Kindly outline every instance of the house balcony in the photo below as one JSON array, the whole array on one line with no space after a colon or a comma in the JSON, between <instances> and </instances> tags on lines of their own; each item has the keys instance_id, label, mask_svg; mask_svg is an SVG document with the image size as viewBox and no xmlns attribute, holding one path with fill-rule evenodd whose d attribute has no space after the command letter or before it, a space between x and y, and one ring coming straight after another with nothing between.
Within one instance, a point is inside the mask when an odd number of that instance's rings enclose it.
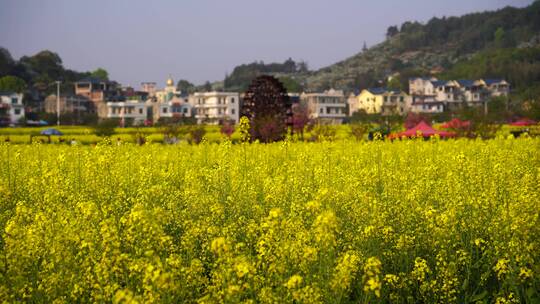
<instances>
[{"instance_id":1,"label":"house balcony","mask_svg":"<svg viewBox=\"0 0 540 304\"><path fill-rule=\"evenodd\" d=\"M226 108L230 105L226 104L197 104L193 107L196 108Z\"/></svg>"}]
</instances>

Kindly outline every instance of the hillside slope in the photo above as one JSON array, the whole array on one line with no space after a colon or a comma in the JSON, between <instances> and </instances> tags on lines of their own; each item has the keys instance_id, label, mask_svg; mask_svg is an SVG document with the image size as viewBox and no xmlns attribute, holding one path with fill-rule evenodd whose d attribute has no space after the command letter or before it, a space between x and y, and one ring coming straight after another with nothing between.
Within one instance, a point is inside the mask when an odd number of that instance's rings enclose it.
<instances>
[{"instance_id":1,"label":"hillside slope","mask_svg":"<svg viewBox=\"0 0 540 304\"><path fill-rule=\"evenodd\" d=\"M540 1L537 0L526 8L507 7L497 11L470 14L459 17L441 18L433 18L425 24L414 22L406 22L399 28L395 26L388 28L387 39L383 42L367 50L342 61L309 74L303 75L308 89L319 90L331 87L341 88L352 91L359 88L375 85L387 76L398 73L408 76L441 72L450 68L456 63L469 58L480 51L488 49L513 48L527 44L531 46L537 45L540 32Z\"/></svg>"}]
</instances>

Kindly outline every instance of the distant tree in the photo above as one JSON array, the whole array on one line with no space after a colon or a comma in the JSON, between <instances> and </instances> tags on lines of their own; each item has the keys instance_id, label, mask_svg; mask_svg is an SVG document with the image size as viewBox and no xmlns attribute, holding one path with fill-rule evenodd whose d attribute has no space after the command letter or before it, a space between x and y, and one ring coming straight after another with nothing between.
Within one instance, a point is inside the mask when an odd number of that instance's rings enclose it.
<instances>
[{"instance_id":1,"label":"distant tree","mask_svg":"<svg viewBox=\"0 0 540 304\"><path fill-rule=\"evenodd\" d=\"M404 69L405 65L400 59L396 58L393 58L389 60L389 69L393 71L399 71L403 69Z\"/></svg>"},{"instance_id":2,"label":"distant tree","mask_svg":"<svg viewBox=\"0 0 540 304\"><path fill-rule=\"evenodd\" d=\"M222 125L220 129L220 133L224 135L229 138L231 137L235 130L234 122L229 121L225 121Z\"/></svg>"},{"instance_id":3,"label":"distant tree","mask_svg":"<svg viewBox=\"0 0 540 304\"><path fill-rule=\"evenodd\" d=\"M115 128L119 126L121 122L117 119L104 119L95 126L94 131L96 135L103 137L108 137L112 136L115 132Z\"/></svg>"},{"instance_id":4,"label":"distant tree","mask_svg":"<svg viewBox=\"0 0 540 304\"><path fill-rule=\"evenodd\" d=\"M197 144L201 143L206 133L204 126L200 125L189 126L189 136L188 141L193 144Z\"/></svg>"},{"instance_id":5,"label":"distant tree","mask_svg":"<svg viewBox=\"0 0 540 304\"><path fill-rule=\"evenodd\" d=\"M61 79L64 73L64 69L62 65L62 61L58 54L47 50L44 50L30 57L26 56L21 57L20 63L26 66L26 68L30 69L34 75L35 75L46 81L55 80Z\"/></svg>"},{"instance_id":6,"label":"distant tree","mask_svg":"<svg viewBox=\"0 0 540 304\"><path fill-rule=\"evenodd\" d=\"M283 139L286 133L292 110L288 94L282 83L274 77L265 75L255 78L245 93L244 102L241 115L250 119L250 131L252 141L257 139L263 142L270 142Z\"/></svg>"},{"instance_id":7,"label":"distant tree","mask_svg":"<svg viewBox=\"0 0 540 304\"><path fill-rule=\"evenodd\" d=\"M293 132L297 134L300 134L300 137L303 141L304 135L304 130L307 125L308 125L310 121L308 109L306 105L302 104L298 103L300 104L295 104L292 106L293 118L292 127L293 125Z\"/></svg>"},{"instance_id":8,"label":"distant tree","mask_svg":"<svg viewBox=\"0 0 540 304\"><path fill-rule=\"evenodd\" d=\"M102 68L99 68L91 72L91 76L97 78L101 80L109 80L108 73L106 70Z\"/></svg>"},{"instance_id":9,"label":"distant tree","mask_svg":"<svg viewBox=\"0 0 540 304\"><path fill-rule=\"evenodd\" d=\"M19 93L23 93L25 90L27 86L25 82L21 79L17 77L8 75L1 78L0 79L0 91L6 91Z\"/></svg>"},{"instance_id":10,"label":"distant tree","mask_svg":"<svg viewBox=\"0 0 540 304\"><path fill-rule=\"evenodd\" d=\"M281 82L288 92L290 92L299 93L303 91L303 88L301 84L294 79L290 77L284 76L278 78L280 82Z\"/></svg>"},{"instance_id":11,"label":"distant tree","mask_svg":"<svg viewBox=\"0 0 540 304\"><path fill-rule=\"evenodd\" d=\"M359 141L362 140L367 133L370 127L370 125L368 124L352 124L350 125L351 129L351 133L355 138L355 139Z\"/></svg>"},{"instance_id":12,"label":"distant tree","mask_svg":"<svg viewBox=\"0 0 540 304\"><path fill-rule=\"evenodd\" d=\"M212 91L212 84L208 81L207 80L203 86L203 90L206 92L208 92Z\"/></svg>"},{"instance_id":13,"label":"distant tree","mask_svg":"<svg viewBox=\"0 0 540 304\"><path fill-rule=\"evenodd\" d=\"M190 82L186 80L182 79L178 81L177 86L177 90L178 90L184 93L190 93L194 91L195 85Z\"/></svg>"},{"instance_id":14,"label":"distant tree","mask_svg":"<svg viewBox=\"0 0 540 304\"><path fill-rule=\"evenodd\" d=\"M403 90L402 84L400 81L399 77L393 77L388 81L387 86L390 89L399 90Z\"/></svg>"},{"instance_id":15,"label":"distant tree","mask_svg":"<svg viewBox=\"0 0 540 304\"><path fill-rule=\"evenodd\" d=\"M308 63L305 61L300 61L297 65L298 72L301 73L305 73L309 71Z\"/></svg>"},{"instance_id":16,"label":"distant tree","mask_svg":"<svg viewBox=\"0 0 540 304\"><path fill-rule=\"evenodd\" d=\"M497 123L503 123L510 120L517 115L516 115L520 110L513 107L515 106L510 106L510 102L508 97L504 96L500 96L491 98L487 101L487 105L488 111L486 119L490 122Z\"/></svg>"},{"instance_id":17,"label":"distant tree","mask_svg":"<svg viewBox=\"0 0 540 304\"><path fill-rule=\"evenodd\" d=\"M414 127L420 123L422 121L423 121L428 124L430 124L430 122L429 117L423 115L419 113L415 113L409 112L405 120L405 128L409 129Z\"/></svg>"},{"instance_id":18,"label":"distant tree","mask_svg":"<svg viewBox=\"0 0 540 304\"><path fill-rule=\"evenodd\" d=\"M399 33L399 30L397 26L391 26L387 28L386 38L389 39L393 37Z\"/></svg>"},{"instance_id":19,"label":"distant tree","mask_svg":"<svg viewBox=\"0 0 540 304\"><path fill-rule=\"evenodd\" d=\"M335 126L319 124L317 124L312 128L311 132L311 136L310 140L313 141L330 141L334 140L337 132Z\"/></svg>"},{"instance_id":20,"label":"distant tree","mask_svg":"<svg viewBox=\"0 0 540 304\"><path fill-rule=\"evenodd\" d=\"M506 37L506 33L502 27L497 28L497 29L494 34L495 44L498 47L504 47Z\"/></svg>"},{"instance_id":21,"label":"distant tree","mask_svg":"<svg viewBox=\"0 0 540 304\"><path fill-rule=\"evenodd\" d=\"M15 62L12 57L10 53L7 49L3 48L0 47L0 76L2 76L10 74L15 65Z\"/></svg>"},{"instance_id":22,"label":"distant tree","mask_svg":"<svg viewBox=\"0 0 540 304\"><path fill-rule=\"evenodd\" d=\"M283 64L282 72L287 73L295 73L297 69L297 67L296 63L292 58L288 58Z\"/></svg>"},{"instance_id":23,"label":"distant tree","mask_svg":"<svg viewBox=\"0 0 540 304\"><path fill-rule=\"evenodd\" d=\"M368 49L366 41L364 41L362 49L362 52L366 52Z\"/></svg>"},{"instance_id":24,"label":"distant tree","mask_svg":"<svg viewBox=\"0 0 540 304\"><path fill-rule=\"evenodd\" d=\"M354 79L353 84L354 87L359 88L368 88L372 87L377 86L377 82L378 76L376 72L372 69L371 69L367 71L368 72L358 74Z\"/></svg>"}]
</instances>

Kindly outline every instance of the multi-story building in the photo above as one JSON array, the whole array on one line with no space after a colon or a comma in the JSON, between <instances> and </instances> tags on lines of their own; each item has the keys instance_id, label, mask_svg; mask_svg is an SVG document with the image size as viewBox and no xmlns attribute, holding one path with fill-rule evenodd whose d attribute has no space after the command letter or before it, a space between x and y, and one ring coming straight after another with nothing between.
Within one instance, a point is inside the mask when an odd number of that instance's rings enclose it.
<instances>
[{"instance_id":1,"label":"multi-story building","mask_svg":"<svg viewBox=\"0 0 540 304\"><path fill-rule=\"evenodd\" d=\"M118 91L118 83L114 82L102 80L95 78L90 77L79 81L75 83L75 94L83 96L87 98L96 103L106 102L110 97L114 97L120 95Z\"/></svg>"},{"instance_id":2,"label":"multi-story building","mask_svg":"<svg viewBox=\"0 0 540 304\"><path fill-rule=\"evenodd\" d=\"M60 110L60 113L96 113L95 105L92 101L85 97L80 95L76 95L60 96L58 101L55 94L46 97L44 103L45 113L57 113L58 106Z\"/></svg>"},{"instance_id":3,"label":"multi-story building","mask_svg":"<svg viewBox=\"0 0 540 304\"><path fill-rule=\"evenodd\" d=\"M214 124L226 121L233 121L237 124L239 122L240 100L239 94L235 92L215 92L195 93L190 95L189 99L192 106L193 106L193 110L197 123L210 123Z\"/></svg>"},{"instance_id":4,"label":"multi-story building","mask_svg":"<svg viewBox=\"0 0 540 304\"><path fill-rule=\"evenodd\" d=\"M363 90L358 96L349 99L350 115L358 110L362 110L369 114L374 114L378 113L384 115L402 115L406 113L410 110L411 99L406 93L400 90L394 90L386 88L372 88Z\"/></svg>"},{"instance_id":5,"label":"multi-story building","mask_svg":"<svg viewBox=\"0 0 540 304\"><path fill-rule=\"evenodd\" d=\"M156 91L156 82L143 82L142 84L141 82L142 91L148 93L150 97L151 96L154 96Z\"/></svg>"},{"instance_id":6,"label":"multi-story building","mask_svg":"<svg viewBox=\"0 0 540 304\"><path fill-rule=\"evenodd\" d=\"M9 92L0 92L0 125L8 125L17 124L20 119L25 117L25 112L23 102L23 94L19 93Z\"/></svg>"},{"instance_id":7,"label":"multi-story building","mask_svg":"<svg viewBox=\"0 0 540 304\"><path fill-rule=\"evenodd\" d=\"M504 96L508 96L510 92L510 84L503 79L485 79L481 80L485 86L486 86L488 91L490 92L491 96L495 97Z\"/></svg>"},{"instance_id":8,"label":"multi-story building","mask_svg":"<svg viewBox=\"0 0 540 304\"><path fill-rule=\"evenodd\" d=\"M481 80L456 80L459 85L462 100L469 104L482 103L490 97L490 93L486 88L485 83Z\"/></svg>"},{"instance_id":9,"label":"multi-story building","mask_svg":"<svg viewBox=\"0 0 540 304\"><path fill-rule=\"evenodd\" d=\"M166 101L154 103L153 112L153 117L154 121L158 121L161 118L173 118L192 117L193 113L192 106L189 101L189 97L186 95L182 95L178 96L174 96Z\"/></svg>"},{"instance_id":10,"label":"multi-story building","mask_svg":"<svg viewBox=\"0 0 540 304\"><path fill-rule=\"evenodd\" d=\"M411 101L410 111L416 113L440 113L444 112L445 108L445 103L437 101L432 97L418 96L411 96L412 103Z\"/></svg>"},{"instance_id":11,"label":"multi-story building","mask_svg":"<svg viewBox=\"0 0 540 304\"><path fill-rule=\"evenodd\" d=\"M347 103L343 91L331 89L320 93L302 93L300 96L300 101L307 106L310 118L323 122L335 124L341 124L347 116Z\"/></svg>"},{"instance_id":12,"label":"multi-story building","mask_svg":"<svg viewBox=\"0 0 540 304\"><path fill-rule=\"evenodd\" d=\"M149 82L142 83L143 91L147 93L149 98L146 101L148 118L157 123L159 120L186 117L193 117L192 105L189 101L189 96L185 93L178 90L174 84L174 81L170 76L166 82L165 88L161 90L156 89L155 83Z\"/></svg>"},{"instance_id":13,"label":"multi-story building","mask_svg":"<svg viewBox=\"0 0 540 304\"><path fill-rule=\"evenodd\" d=\"M424 77L416 77L418 78L413 78L409 79L409 95L414 96L412 95L431 96L435 95L435 89L432 82L437 81L437 78L431 77L430 78Z\"/></svg>"},{"instance_id":14,"label":"multi-story building","mask_svg":"<svg viewBox=\"0 0 540 304\"><path fill-rule=\"evenodd\" d=\"M491 97L508 96L510 89L510 85L503 79L457 80L442 81L435 78L413 78L409 80L409 92L412 97L412 111L417 112L438 113L459 107L464 104L471 106L485 104Z\"/></svg>"},{"instance_id":15,"label":"multi-story building","mask_svg":"<svg viewBox=\"0 0 540 304\"><path fill-rule=\"evenodd\" d=\"M109 117L109 113L107 103L115 101L121 101L125 100L120 91L116 82L102 80L97 78L89 77L75 83L75 95L83 96L93 102L99 118L105 118Z\"/></svg>"},{"instance_id":16,"label":"multi-story building","mask_svg":"<svg viewBox=\"0 0 540 304\"><path fill-rule=\"evenodd\" d=\"M162 90L156 90L154 87L152 96L155 96L157 102L167 102L173 98L175 96L179 96L182 92L178 91L175 85L174 84L174 80L170 77L169 77L166 82L166 87ZM151 87L150 87L145 88L151 91L152 91Z\"/></svg>"},{"instance_id":17,"label":"multi-story building","mask_svg":"<svg viewBox=\"0 0 540 304\"><path fill-rule=\"evenodd\" d=\"M146 103L140 101L135 99L136 100L130 100L111 102L106 102L106 114L105 118L113 118L120 119L122 125L126 125L127 120L132 120L133 124L137 125L142 124L146 121L147 117L147 108Z\"/></svg>"}]
</instances>

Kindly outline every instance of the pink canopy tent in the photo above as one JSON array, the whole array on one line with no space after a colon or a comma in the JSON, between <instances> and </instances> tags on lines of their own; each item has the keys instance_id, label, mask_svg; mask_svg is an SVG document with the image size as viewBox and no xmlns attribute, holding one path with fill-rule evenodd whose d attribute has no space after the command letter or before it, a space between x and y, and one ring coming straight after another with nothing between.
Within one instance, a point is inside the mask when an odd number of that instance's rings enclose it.
<instances>
[{"instance_id":1,"label":"pink canopy tent","mask_svg":"<svg viewBox=\"0 0 540 304\"><path fill-rule=\"evenodd\" d=\"M419 124L412 128L402 132L390 134L389 138L392 139L406 137L410 137L421 136L425 138L428 138L432 136L437 135L443 138L449 138L457 136L454 132L439 131L434 129L422 120Z\"/></svg>"},{"instance_id":2,"label":"pink canopy tent","mask_svg":"<svg viewBox=\"0 0 540 304\"><path fill-rule=\"evenodd\" d=\"M528 126L535 125L536 123L535 121L527 118L523 118L525 119L521 119L511 124L511 126Z\"/></svg>"},{"instance_id":3,"label":"pink canopy tent","mask_svg":"<svg viewBox=\"0 0 540 304\"><path fill-rule=\"evenodd\" d=\"M452 120L441 125L440 127L446 129L459 129L466 128L470 127L470 121L463 121L457 118L453 118Z\"/></svg>"}]
</instances>

